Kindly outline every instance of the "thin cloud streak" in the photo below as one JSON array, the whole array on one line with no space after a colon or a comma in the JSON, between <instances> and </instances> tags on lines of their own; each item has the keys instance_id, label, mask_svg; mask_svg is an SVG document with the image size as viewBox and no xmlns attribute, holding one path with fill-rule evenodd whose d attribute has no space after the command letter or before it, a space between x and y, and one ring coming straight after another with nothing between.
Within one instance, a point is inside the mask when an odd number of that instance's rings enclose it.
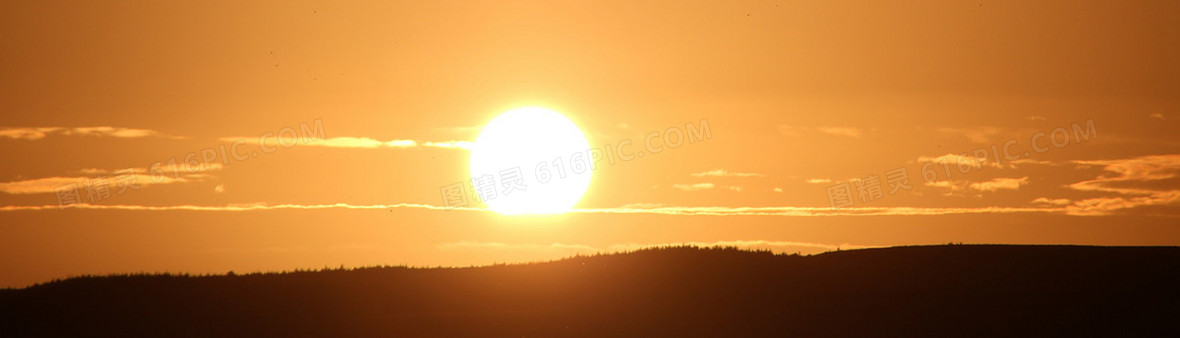
<instances>
[{"instance_id":1,"label":"thin cloud streak","mask_svg":"<svg viewBox=\"0 0 1180 338\"><path fill-rule=\"evenodd\" d=\"M935 130L944 137L960 137L964 136L972 142L982 144L991 143L1003 130L996 127L954 128L950 127L946 127ZM1045 119L1042 117L1035 116L1027 118L1030 120Z\"/></svg>"},{"instance_id":2,"label":"thin cloud streak","mask_svg":"<svg viewBox=\"0 0 1180 338\"><path fill-rule=\"evenodd\" d=\"M263 138L237 137L223 137L218 140L225 142L235 142L246 140L256 139L257 141L251 143L258 145L274 146L283 145L294 145L337 148L361 148L365 149L388 148L408 148L421 147L471 149L472 142L454 140L437 142L431 141L422 141L403 139L383 141L366 137L338 137L328 138L280 137L276 136Z\"/></svg>"},{"instance_id":3,"label":"thin cloud streak","mask_svg":"<svg viewBox=\"0 0 1180 338\"><path fill-rule=\"evenodd\" d=\"M823 216L895 216L918 215L985 214L1036 213L1063 213L1066 208L994 207L970 208L873 207L847 208L836 209L825 207L680 207L620 208L603 208L573 209L568 212L584 214L645 214L679 216L789 216L800 217ZM267 205L263 204L252 204L217 206L180 205L166 206L126 205L107 205L85 204L29 206L8 206L0 207L0 211L29 211L70 209L103 210L184 211L256 211L294 209L381 209L404 208L438 210L491 212L491 209L466 207L450 207L410 203L367 205L355 205L343 203L310 205L288 204Z\"/></svg>"},{"instance_id":4,"label":"thin cloud streak","mask_svg":"<svg viewBox=\"0 0 1180 338\"><path fill-rule=\"evenodd\" d=\"M855 138L860 138L864 134L861 129L853 127L838 127L826 126L816 127L802 126L780 125L775 129L782 135L790 137L801 137L807 134L818 133L835 136L839 136Z\"/></svg>"},{"instance_id":5,"label":"thin cloud streak","mask_svg":"<svg viewBox=\"0 0 1180 338\"><path fill-rule=\"evenodd\" d=\"M794 216L801 217L824 216L886 216L927 215L973 214L1048 213L1062 213L1064 208L992 207L968 208L933 208L911 207L868 207L846 208L814 207L661 207L659 208L617 208L577 209L570 211L577 213L638 214L722 216Z\"/></svg>"},{"instance_id":6,"label":"thin cloud streak","mask_svg":"<svg viewBox=\"0 0 1180 338\"><path fill-rule=\"evenodd\" d=\"M207 163L195 168L190 168L184 165L168 166L159 166L156 174L151 174L147 168L130 168L119 170L109 170L93 168L82 169L78 172L92 176L64 177L49 177L7 182L0 182L0 192L11 194L33 194L54 193L57 188L74 185L78 188L84 189L100 185L120 185L134 189L144 186L191 182L214 177L206 172L223 169L220 163ZM111 174L108 176L96 176L102 174Z\"/></svg>"},{"instance_id":7,"label":"thin cloud streak","mask_svg":"<svg viewBox=\"0 0 1180 338\"><path fill-rule=\"evenodd\" d=\"M287 204L268 205L264 204L248 204L217 206L182 205L160 206L130 205L104 205L83 203L81 204L30 206L6 206L0 207L0 211L31 211L77 209L92 210L121 210L144 211L229 211L233 212L242 211L257 211L295 209L380 209L409 208L437 210L491 211L489 209L473 208L454 208L422 204L405 203L382 205L353 205L344 203L311 205Z\"/></svg>"},{"instance_id":8,"label":"thin cloud streak","mask_svg":"<svg viewBox=\"0 0 1180 338\"><path fill-rule=\"evenodd\" d=\"M0 137L6 137L12 139L35 140L40 140L52 135L63 136L92 136L99 137L132 138L160 137L172 139L186 139L185 137L168 135L164 133L157 131L145 129L103 126L96 126L94 127L75 127L71 128L63 127L12 127L0 128Z\"/></svg>"},{"instance_id":9,"label":"thin cloud streak","mask_svg":"<svg viewBox=\"0 0 1180 338\"><path fill-rule=\"evenodd\" d=\"M976 182L973 183L966 180L957 180L929 181L924 183L924 186L948 189L952 191L958 191L971 190L981 192L996 192L1000 190L1019 190L1019 188L1028 184L1029 180L1027 176L1018 178L996 178L988 181Z\"/></svg>"},{"instance_id":10,"label":"thin cloud streak","mask_svg":"<svg viewBox=\"0 0 1180 338\"><path fill-rule=\"evenodd\" d=\"M968 188L980 191L993 192L1000 190L1018 190L1020 187L1028 184L1029 180L1027 176L1019 178L996 178L990 181L971 183Z\"/></svg>"},{"instance_id":11,"label":"thin cloud streak","mask_svg":"<svg viewBox=\"0 0 1180 338\"><path fill-rule=\"evenodd\" d=\"M673 184L672 187L679 190L684 191L698 191L712 189L716 186L712 183L705 182L707 183L685 184Z\"/></svg>"},{"instance_id":12,"label":"thin cloud streak","mask_svg":"<svg viewBox=\"0 0 1180 338\"><path fill-rule=\"evenodd\" d=\"M690 174L690 176L697 177L764 177L764 174L756 173L732 172L725 169L716 169L708 171Z\"/></svg>"},{"instance_id":13,"label":"thin cloud streak","mask_svg":"<svg viewBox=\"0 0 1180 338\"><path fill-rule=\"evenodd\" d=\"M960 166L969 166L977 169L981 169L985 166L998 168L1002 168L1004 167L988 158L977 158L969 157L964 155L948 153L937 157L921 156L916 161L920 163L924 162L938 164L944 164Z\"/></svg>"},{"instance_id":14,"label":"thin cloud streak","mask_svg":"<svg viewBox=\"0 0 1180 338\"><path fill-rule=\"evenodd\" d=\"M816 130L823 133L831 135L852 137L853 138L857 138L861 137L862 133L860 129L856 128L844 127L817 127Z\"/></svg>"}]
</instances>

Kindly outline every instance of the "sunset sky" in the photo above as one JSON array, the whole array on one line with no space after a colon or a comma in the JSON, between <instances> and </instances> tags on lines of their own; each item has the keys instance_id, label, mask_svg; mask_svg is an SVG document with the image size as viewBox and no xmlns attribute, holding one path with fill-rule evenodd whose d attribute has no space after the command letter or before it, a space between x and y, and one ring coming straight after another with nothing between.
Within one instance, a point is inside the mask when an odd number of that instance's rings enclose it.
<instances>
[{"instance_id":1,"label":"sunset sky","mask_svg":"<svg viewBox=\"0 0 1180 338\"><path fill-rule=\"evenodd\" d=\"M880 246L959 243L1126 245L1180 245L1180 5L1173 1L985 1L885 2L843 1L506 1L306 2L11 1L0 4L0 243L0 287L20 287L65 276L136 272L224 273L376 265L448 266L533 261L667 244L727 245L806 253ZM579 126L591 147L616 151L627 141L634 159L599 160L586 193L570 213L508 216L474 205L455 208L444 199L446 187L469 180L470 148L484 125L503 112L530 105L558 111ZM708 137L671 147L665 135L695 132Z\"/></svg>"}]
</instances>

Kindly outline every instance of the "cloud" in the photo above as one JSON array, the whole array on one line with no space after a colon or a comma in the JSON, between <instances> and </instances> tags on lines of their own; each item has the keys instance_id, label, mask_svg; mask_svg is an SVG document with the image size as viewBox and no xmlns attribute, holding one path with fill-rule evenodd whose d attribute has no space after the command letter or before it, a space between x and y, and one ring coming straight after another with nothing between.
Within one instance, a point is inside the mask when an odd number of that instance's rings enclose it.
<instances>
[{"instance_id":1,"label":"cloud","mask_svg":"<svg viewBox=\"0 0 1180 338\"><path fill-rule=\"evenodd\" d=\"M1180 154L1172 154L1168 155L1160 155L1146 156L1128 159L1110 160L1072 161L1077 164L1088 166L1102 166L1104 170L1118 174L1118 176L1104 176L1070 185L1073 189L1083 191L1090 191L1113 192L1123 194L1151 194L1159 190L1145 187L1137 186L1134 183L1153 182L1175 178L1180 171Z\"/></svg>"},{"instance_id":2,"label":"cloud","mask_svg":"<svg viewBox=\"0 0 1180 338\"><path fill-rule=\"evenodd\" d=\"M976 143L991 143L994 141L994 137L1000 135L1002 129L995 127L956 128L947 127L936 129L943 137L955 137L964 136L970 141Z\"/></svg>"},{"instance_id":3,"label":"cloud","mask_svg":"<svg viewBox=\"0 0 1180 338\"><path fill-rule=\"evenodd\" d=\"M1069 213L1076 215L1106 215L1118 210L1147 206L1175 204L1180 201L1180 187L1173 185L1169 186L1167 182L1172 181L1180 175L1180 154L1168 154L1137 157L1128 159L1081 161L1074 161L1074 163L1085 166L1102 166L1105 171L1112 172L1117 176L1104 175L1094 179L1071 184L1069 188L1079 191L1113 193L1118 195L1079 200L1069 207Z\"/></svg>"},{"instance_id":4,"label":"cloud","mask_svg":"<svg viewBox=\"0 0 1180 338\"><path fill-rule=\"evenodd\" d=\"M184 137L174 136L168 135L157 131L144 129L129 128L105 126L99 126L95 127L76 127L72 128L60 127L16 127L0 128L0 137L5 137L13 139L34 140L43 139L51 135L70 136L87 136L98 137L131 138L161 137L172 139L184 139Z\"/></svg>"},{"instance_id":5,"label":"cloud","mask_svg":"<svg viewBox=\"0 0 1180 338\"><path fill-rule=\"evenodd\" d=\"M1166 120L1166 118L1163 114L1159 113L1152 113L1154 114L1150 114L1149 117L1152 118L1160 120Z\"/></svg>"},{"instance_id":6,"label":"cloud","mask_svg":"<svg viewBox=\"0 0 1180 338\"><path fill-rule=\"evenodd\" d=\"M924 184L925 186L932 187L949 189L952 191L960 191L964 189L969 186L969 182L962 180L958 180L954 181L926 181Z\"/></svg>"},{"instance_id":7,"label":"cloud","mask_svg":"<svg viewBox=\"0 0 1180 338\"><path fill-rule=\"evenodd\" d=\"M673 184L672 187L678 190L685 191L700 191L714 189L714 188L721 189L725 189L734 191L739 192L743 190L743 188L739 186L722 186L716 185L712 183L704 182L706 183L684 184Z\"/></svg>"},{"instance_id":8,"label":"cloud","mask_svg":"<svg viewBox=\"0 0 1180 338\"><path fill-rule=\"evenodd\" d=\"M679 190L686 191L698 191L703 190L712 189L716 186L712 183L698 183L694 184L673 184L672 187Z\"/></svg>"},{"instance_id":9,"label":"cloud","mask_svg":"<svg viewBox=\"0 0 1180 338\"><path fill-rule=\"evenodd\" d=\"M117 170L93 169L84 169L80 171L88 176L51 177L31 179L0 183L0 192L11 194L33 194L54 193L59 189L66 189L75 188L83 191L96 188L125 190L150 185L157 185L188 182L212 177L204 172L222 169L222 165L218 163L210 163L196 168L189 168L185 165L157 167L154 174L143 168L132 168Z\"/></svg>"},{"instance_id":10,"label":"cloud","mask_svg":"<svg viewBox=\"0 0 1180 338\"><path fill-rule=\"evenodd\" d=\"M690 174L691 176L696 177L764 177L764 174L754 173L730 172L724 169L717 169L713 170Z\"/></svg>"},{"instance_id":11,"label":"cloud","mask_svg":"<svg viewBox=\"0 0 1180 338\"><path fill-rule=\"evenodd\" d=\"M368 149L383 148L402 148L425 147L471 149L471 143L466 141L450 141L436 142L409 140L404 139L383 141L366 137L340 137L328 138L275 136L257 139L255 143L268 146L293 145L299 144L305 146L340 148L364 148ZM218 140L225 142L235 142L253 139L248 137L223 137Z\"/></svg>"},{"instance_id":12,"label":"cloud","mask_svg":"<svg viewBox=\"0 0 1180 338\"><path fill-rule=\"evenodd\" d=\"M864 133L859 128L851 127L814 127L802 126L780 125L775 129L782 135L792 137L801 137L807 134L814 133L818 133L836 136L840 136L856 138L862 137Z\"/></svg>"},{"instance_id":13,"label":"cloud","mask_svg":"<svg viewBox=\"0 0 1180 338\"><path fill-rule=\"evenodd\" d=\"M1002 168L1001 165L992 161L988 158L978 158L969 157L964 154L953 154L950 153L935 157L921 156L916 160L920 163L925 162L941 165L948 165L968 167L968 166L980 169L986 166L998 168Z\"/></svg>"},{"instance_id":14,"label":"cloud","mask_svg":"<svg viewBox=\"0 0 1180 338\"><path fill-rule=\"evenodd\" d=\"M1175 204L1180 201L1180 191L1167 191L1157 193L1147 196L1125 197L1107 197L1083 199L1074 203L1074 205L1067 207L1069 214L1073 215L1090 216L1109 215L1118 210L1134 208L1146 206L1151 206Z\"/></svg>"},{"instance_id":15,"label":"cloud","mask_svg":"<svg viewBox=\"0 0 1180 338\"><path fill-rule=\"evenodd\" d=\"M35 140L45 138L48 134L56 132L64 128L56 127L48 127L46 128L4 128L0 129L0 137L6 137L14 139L18 139Z\"/></svg>"},{"instance_id":16,"label":"cloud","mask_svg":"<svg viewBox=\"0 0 1180 338\"><path fill-rule=\"evenodd\" d=\"M1045 117L1037 115L1034 115L1026 117L1026 119L1032 121L1045 120Z\"/></svg>"},{"instance_id":17,"label":"cloud","mask_svg":"<svg viewBox=\"0 0 1180 338\"><path fill-rule=\"evenodd\" d=\"M925 215L1039 213L1065 213L1065 208L998 207L960 208L892 207L866 207L844 208L816 207L702 207L662 206L660 207L628 207L573 209L571 213L600 214L640 214L682 216L775 216L798 217L841 216L892 216ZM71 209L94 210L188 211L207 211L211 212L224 211L235 212L281 210L351 209L368 210L379 210L400 208L481 212L493 212L489 209L469 207L450 207L422 204L405 203L372 205L355 205L343 203L310 205L290 204L269 205L261 203L218 206L182 205L158 206L134 205L99 205L82 203L69 205L15 206L0 206L0 211L30 211Z\"/></svg>"},{"instance_id":18,"label":"cloud","mask_svg":"<svg viewBox=\"0 0 1180 338\"><path fill-rule=\"evenodd\" d=\"M339 148L375 148L398 145L403 140L382 141L365 137L341 137L329 138L307 137L268 136L263 138L253 137L223 137L218 139L224 142L237 142L241 141L261 145L271 146L286 145L294 145L298 144L308 146L328 147ZM257 140L253 142L249 142L246 140Z\"/></svg>"},{"instance_id":19,"label":"cloud","mask_svg":"<svg viewBox=\"0 0 1180 338\"><path fill-rule=\"evenodd\" d=\"M454 208L421 204L404 203L383 205L352 205L343 203L312 205L286 204L269 205L263 203L237 204L218 206L180 205L157 206L139 205L102 205L82 203L66 205L18 206L0 206L0 211L28 211L73 209L94 210L125 210L148 211L216 211L242 212L247 211L286 210L290 209L301 210L336 209L361 209L366 210L377 209L381 210L385 209L406 208L437 210L492 211L488 209L462 207Z\"/></svg>"},{"instance_id":20,"label":"cloud","mask_svg":"<svg viewBox=\"0 0 1180 338\"><path fill-rule=\"evenodd\" d=\"M1044 160L1026 159L1019 159L1010 161L1008 162L1014 166L1028 164L1032 165L1053 166L1058 165L1058 163L1052 161Z\"/></svg>"},{"instance_id":21,"label":"cloud","mask_svg":"<svg viewBox=\"0 0 1180 338\"><path fill-rule=\"evenodd\" d=\"M658 203L630 203L632 204L627 204L620 207L625 208L650 208L661 207L665 205Z\"/></svg>"},{"instance_id":22,"label":"cloud","mask_svg":"<svg viewBox=\"0 0 1180 338\"><path fill-rule=\"evenodd\" d=\"M418 142L411 140L393 140L384 143L384 146L405 148L417 146Z\"/></svg>"},{"instance_id":23,"label":"cloud","mask_svg":"<svg viewBox=\"0 0 1180 338\"><path fill-rule=\"evenodd\" d=\"M825 178L812 178L805 181L807 183L814 184L818 184L831 183L832 181L831 179Z\"/></svg>"},{"instance_id":24,"label":"cloud","mask_svg":"<svg viewBox=\"0 0 1180 338\"><path fill-rule=\"evenodd\" d=\"M1022 177L1020 178L996 178L988 181L978 182L970 182L966 180L954 180L932 181L923 182L925 186L931 187L948 189L953 192L972 190L983 192L994 192L1000 190L1017 190L1022 186L1028 184L1028 177ZM950 196L954 194L944 194Z\"/></svg>"},{"instance_id":25,"label":"cloud","mask_svg":"<svg viewBox=\"0 0 1180 338\"><path fill-rule=\"evenodd\" d=\"M1022 186L1029 183L1028 177L1022 177L1020 178L996 178L989 181L972 183L967 187L971 189L980 191L993 192L1000 190L1017 190Z\"/></svg>"},{"instance_id":26,"label":"cloud","mask_svg":"<svg viewBox=\"0 0 1180 338\"><path fill-rule=\"evenodd\" d=\"M83 127L75 128L71 131L66 131L67 135L74 133L81 135L94 136L108 136L122 138L140 138L158 135L159 133L151 130L127 128L118 128L105 126L103 127Z\"/></svg>"},{"instance_id":27,"label":"cloud","mask_svg":"<svg viewBox=\"0 0 1180 338\"><path fill-rule=\"evenodd\" d=\"M844 127L817 127L816 130L822 133L831 135L844 136L856 138L860 138L862 134L860 130L856 128Z\"/></svg>"},{"instance_id":28,"label":"cloud","mask_svg":"<svg viewBox=\"0 0 1180 338\"><path fill-rule=\"evenodd\" d=\"M110 170L95 168L86 168L79 170L78 173L89 175L95 175L99 174L108 173L109 171Z\"/></svg>"},{"instance_id":29,"label":"cloud","mask_svg":"<svg viewBox=\"0 0 1180 338\"><path fill-rule=\"evenodd\" d=\"M402 142L406 142L406 140L396 140L385 142L373 139L363 137L359 138L349 137L337 137L335 138L311 139L303 145L342 148L375 148L385 146L398 147L402 146ZM278 140L271 138L265 140L274 140L269 145L276 145ZM413 141L408 141L410 146L415 145Z\"/></svg>"},{"instance_id":30,"label":"cloud","mask_svg":"<svg viewBox=\"0 0 1180 338\"><path fill-rule=\"evenodd\" d=\"M668 206L655 208L621 208L575 209L570 212L579 213L626 214L646 214L692 216L791 216L802 217L825 216L890 216L923 215L977 214L1043 213L1062 213L1066 210L1059 208L998 207L958 208L895 207L866 207L844 208L816 207L686 207Z\"/></svg>"},{"instance_id":31,"label":"cloud","mask_svg":"<svg viewBox=\"0 0 1180 338\"><path fill-rule=\"evenodd\" d=\"M770 207L667 206L658 204L634 204L610 208L574 209L572 213L605 214L640 214L682 216L776 216L799 217L838 216L896 216L921 215L1043 213L1088 216L1110 215L1116 211L1145 206L1172 205L1180 203L1180 186L1175 185L1180 175L1180 153L1111 160L1072 161L1076 165L1102 168L1109 174L1068 185L1071 190L1112 195L1080 199L1053 199L1042 197L1032 201L1037 207L1003 207L999 206L950 208L904 207L867 207L845 208L780 206ZM0 191L12 194L52 193L54 188L74 183L84 186L98 175L108 175L108 180L129 179L143 185L188 182L210 177L206 172L221 169L220 164L212 163L198 169L162 167L154 171L170 174L153 179L148 170L141 168L113 170L91 168L79 170L80 176L50 177L0 183ZM73 205L15 206L0 207L0 211L56 210L62 209L141 210L255 211L285 209L372 209L411 208L487 212L482 208L451 208L422 204L402 204L386 205L359 205L339 204L305 205L286 204L272 205L259 204L214 206L179 205L167 206L77 204ZM982 191L1017 190L1029 182L1028 176L1017 178L998 178L983 182L951 181L928 182L927 185L959 191L971 190ZM688 191L727 188L708 183L674 185L675 188ZM177 177L170 175L175 171L186 173Z\"/></svg>"},{"instance_id":32,"label":"cloud","mask_svg":"<svg viewBox=\"0 0 1180 338\"><path fill-rule=\"evenodd\" d=\"M1045 197L1041 197L1033 200L1031 203L1038 204L1044 204L1058 206L1064 206L1072 204L1072 200L1062 198L1060 199L1050 199Z\"/></svg>"}]
</instances>

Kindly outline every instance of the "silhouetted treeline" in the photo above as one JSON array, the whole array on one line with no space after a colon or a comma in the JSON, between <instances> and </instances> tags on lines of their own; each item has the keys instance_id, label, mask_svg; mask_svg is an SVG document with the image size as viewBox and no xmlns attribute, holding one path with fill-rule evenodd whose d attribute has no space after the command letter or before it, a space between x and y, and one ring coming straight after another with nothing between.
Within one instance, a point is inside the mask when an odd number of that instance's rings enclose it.
<instances>
[{"instance_id":1,"label":"silhouetted treeline","mask_svg":"<svg viewBox=\"0 0 1180 338\"><path fill-rule=\"evenodd\" d=\"M292 337L395 336L923 336L1178 336L1180 329L1180 247L1001 246L955 245L841 251L812 256L781 255L732 249L662 248L621 254L571 258L555 262L468 268L421 268L389 267L220 276L139 275L73 278L16 290L0 291L0 337L53 336L243 336Z\"/></svg>"}]
</instances>

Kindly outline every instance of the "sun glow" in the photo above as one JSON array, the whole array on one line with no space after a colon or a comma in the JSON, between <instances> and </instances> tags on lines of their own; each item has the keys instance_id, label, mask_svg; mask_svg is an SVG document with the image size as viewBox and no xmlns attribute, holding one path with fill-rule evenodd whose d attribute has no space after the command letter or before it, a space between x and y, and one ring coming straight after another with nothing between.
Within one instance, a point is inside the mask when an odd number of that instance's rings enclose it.
<instances>
[{"instance_id":1,"label":"sun glow","mask_svg":"<svg viewBox=\"0 0 1180 338\"><path fill-rule=\"evenodd\" d=\"M498 116L486 125L471 147L470 172L474 182L474 188L489 208L502 214L551 214L566 212L579 201L589 186L592 174L588 142L580 129L571 121L559 113L545 108L527 107L510 110Z\"/></svg>"}]
</instances>

